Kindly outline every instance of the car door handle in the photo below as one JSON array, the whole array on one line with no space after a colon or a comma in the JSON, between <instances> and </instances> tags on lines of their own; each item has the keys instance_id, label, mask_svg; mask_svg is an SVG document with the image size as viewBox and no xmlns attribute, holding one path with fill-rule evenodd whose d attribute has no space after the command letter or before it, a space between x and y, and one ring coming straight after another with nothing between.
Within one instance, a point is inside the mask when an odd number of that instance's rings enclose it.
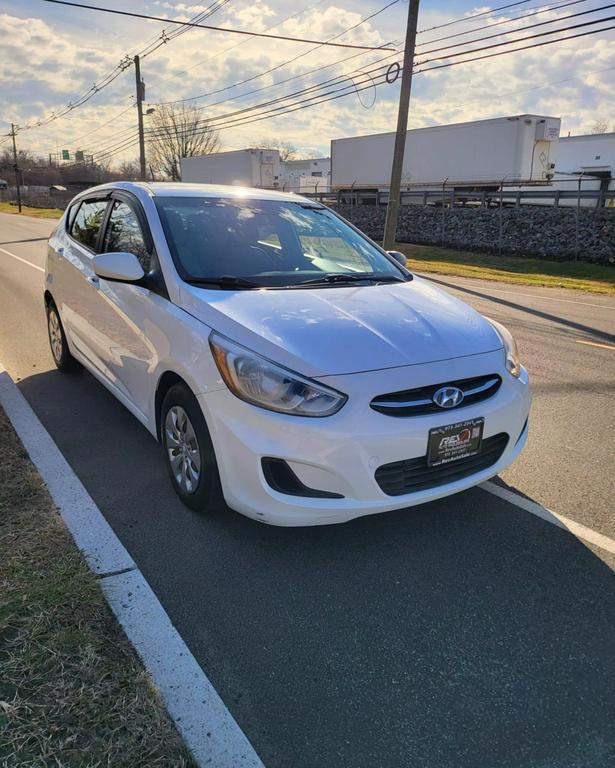
<instances>
[{"instance_id":1,"label":"car door handle","mask_svg":"<svg viewBox=\"0 0 615 768\"><path fill-rule=\"evenodd\" d=\"M98 276L94 275L92 275L87 277L88 282L90 282L93 286L98 287L99 287L99 280Z\"/></svg>"}]
</instances>

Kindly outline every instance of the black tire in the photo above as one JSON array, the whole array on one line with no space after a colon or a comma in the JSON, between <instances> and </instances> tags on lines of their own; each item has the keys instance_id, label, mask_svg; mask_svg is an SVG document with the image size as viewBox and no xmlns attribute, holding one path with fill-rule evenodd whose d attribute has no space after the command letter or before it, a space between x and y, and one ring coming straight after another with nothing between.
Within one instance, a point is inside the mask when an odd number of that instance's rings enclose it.
<instances>
[{"instance_id":1,"label":"black tire","mask_svg":"<svg viewBox=\"0 0 615 768\"><path fill-rule=\"evenodd\" d=\"M181 501L190 509L203 512L211 510L224 503L217 463L209 431L200 406L191 391L184 384L176 384L169 389L164 398L161 409L160 419L161 442L163 447L165 460L172 484ZM181 412L187 416L188 427L183 429ZM194 477L198 454L198 479ZM172 455L178 458L172 463ZM192 440L191 431L196 439ZM183 430L183 443L181 436Z\"/></svg>"},{"instance_id":2,"label":"black tire","mask_svg":"<svg viewBox=\"0 0 615 768\"><path fill-rule=\"evenodd\" d=\"M66 337L61 321L59 313L53 301L49 301L46 305L47 326L49 342L52 356L56 366L60 371L74 373L80 371L82 368L81 364L71 355L67 342Z\"/></svg>"}]
</instances>

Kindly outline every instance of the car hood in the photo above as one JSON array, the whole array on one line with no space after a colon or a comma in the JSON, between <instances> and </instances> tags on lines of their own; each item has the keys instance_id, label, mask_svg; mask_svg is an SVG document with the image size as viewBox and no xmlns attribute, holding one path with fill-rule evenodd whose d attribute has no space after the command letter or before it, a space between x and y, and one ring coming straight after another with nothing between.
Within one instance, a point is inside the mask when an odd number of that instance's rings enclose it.
<instances>
[{"instance_id":1,"label":"car hood","mask_svg":"<svg viewBox=\"0 0 615 768\"><path fill-rule=\"evenodd\" d=\"M493 351L502 347L501 340L489 322L469 306L419 277L407 283L283 290L215 290L182 284L181 307L218 332L281 364L311 377L344 374L432 362Z\"/></svg>"}]
</instances>

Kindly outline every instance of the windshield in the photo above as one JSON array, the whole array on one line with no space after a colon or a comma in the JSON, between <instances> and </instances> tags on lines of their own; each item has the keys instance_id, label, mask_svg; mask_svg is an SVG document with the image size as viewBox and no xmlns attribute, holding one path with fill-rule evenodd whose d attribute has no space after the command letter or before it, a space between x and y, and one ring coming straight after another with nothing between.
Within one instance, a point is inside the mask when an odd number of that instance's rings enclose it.
<instances>
[{"instance_id":1,"label":"windshield","mask_svg":"<svg viewBox=\"0 0 615 768\"><path fill-rule=\"evenodd\" d=\"M182 277L189 282L218 283L218 287L279 287L309 284L408 279L408 275L393 263L375 246L327 209L304 201L257 200L236 198L157 197L156 203L173 257Z\"/></svg>"}]
</instances>

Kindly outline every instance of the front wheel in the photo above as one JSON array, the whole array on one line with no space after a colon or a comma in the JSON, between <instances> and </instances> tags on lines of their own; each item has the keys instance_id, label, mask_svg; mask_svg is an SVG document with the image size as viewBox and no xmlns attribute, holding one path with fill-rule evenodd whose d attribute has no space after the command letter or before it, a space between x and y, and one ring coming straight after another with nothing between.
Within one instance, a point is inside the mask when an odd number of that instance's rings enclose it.
<instances>
[{"instance_id":1,"label":"front wheel","mask_svg":"<svg viewBox=\"0 0 615 768\"><path fill-rule=\"evenodd\" d=\"M218 468L210 435L201 409L193 394L181 383L170 388L164 398L161 411L161 435L167 467L175 491L184 504L193 510L206 511L223 502Z\"/></svg>"},{"instance_id":2,"label":"front wheel","mask_svg":"<svg viewBox=\"0 0 615 768\"><path fill-rule=\"evenodd\" d=\"M63 372L75 372L81 369L81 365L71 354L69 350L65 334L59 315L57 308L53 302L49 302L46 307L48 335L51 351L56 367Z\"/></svg>"}]
</instances>

